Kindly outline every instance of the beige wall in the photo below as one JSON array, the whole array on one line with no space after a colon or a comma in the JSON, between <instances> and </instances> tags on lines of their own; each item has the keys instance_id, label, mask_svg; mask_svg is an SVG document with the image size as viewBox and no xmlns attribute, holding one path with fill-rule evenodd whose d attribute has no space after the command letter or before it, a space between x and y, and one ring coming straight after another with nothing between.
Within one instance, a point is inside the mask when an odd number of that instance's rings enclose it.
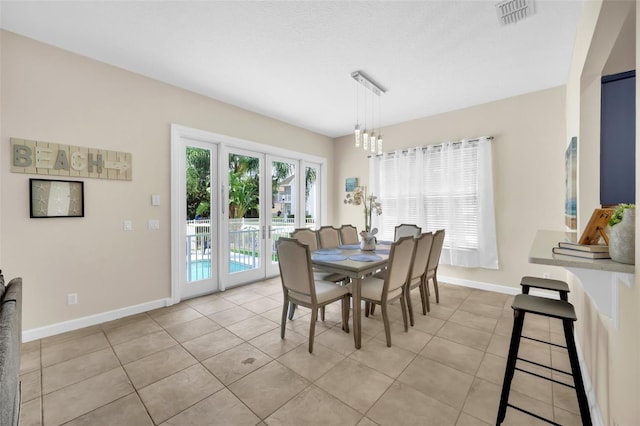
<instances>
[{"instance_id":1,"label":"beige wall","mask_svg":"<svg viewBox=\"0 0 640 426\"><path fill-rule=\"evenodd\" d=\"M7 277L22 275L25 280L24 328L29 329L163 298L169 296L169 125L175 123L329 158L329 224L351 222L362 228L361 211L342 205L345 177L358 177L366 185L369 176L365 153L352 147L351 137L338 138L333 149L330 139L228 105L2 31L0 65L0 139L4 147L0 154L0 263ZM564 152L570 136L579 136L580 156L579 229L598 201L597 175L591 172L598 161L597 134L599 96L594 82L601 73L627 66L607 57L625 58L626 43L636 50L634 63L638 66L638 34L630 30L637 42L629 44L628 37L617 38L628 15L629 2L592 0L586 2L578 32L568 87L554 88L385 128L385 151L483 135L494 136L494 169L500 269L496 271L443 267L441 274L455 279L517 287L521 275L547 272L564 279L562 269L531 265L527 261L529 247L537 229L563 229L564 175ZM133 152L133 182L85 180L86 217L82 219L28 220L27 175L8 173L10 136ZM605 424L636 424L640 418L640 332L640 284L637 279L632 288L621 285L620 327L616 330L608 319L600 317L576 281L572 281L572 299L578 311L577 331ZM160 218L161 231L147 232L145 224L148 218ZM66 307L65 295L71 292L79 293L80 305ZM150 207L149 198L153 192L162 195L162 207ZM121 231L124 218L134 221L135 231L127 234Z\"/></svg>"},{"instance_id":2,"label":"beige wall","mask_svg":"<svg viewBox=\"0 0 640 426\"><path fill-rule=\"evenodd\" d=\"M579 229L583 228L592 211L599 204L599 174L592 171L599 170L599 158L600 76L635 69L638 59L635 3L631 1L606 1L586 1L578 29L577 42L567 89L567 134L577 134L579 142L579 172L578 197ZM572 291L571 301L575 304L579 320L576 325L576 330L604 423L612 425L637 424L640 414L638 403L640 399L640 342L638 306L640 306L640 292L637 274L632 289L621 283L619 296L620 304L619 327L615 327L610 319L599 314L589 296L583 292L578 280L569 275Z\"/></svg>"},{"instance_id":3,"label":"beige wall","mask_svg":"<svg viewBox=\"0 0 640 426\"><path fill-rule=\"evenodd\" d=\"M446 278L507 286L518 287L522 275L548 272L555 276L562 273L562 269L528 264L528 253L537 229L563 229L565 188L564 153L567 140L565 126L565 88L558 87L400 124L383 129L386 151L480 136L493 136L494 185L500 270L477 269L441 266L438 273ZM336 188L339 197L344 197L344 178L356 176L364 183L368 183L368 166L365 151L353 147L352 136L338 138L335 150ZM360 209L338 203L337 222L350 222L361 228L364 224Z\"/></svg>"},{"instance_id":4,"label":"beige wall","mask_svg":"<svg viewBox=\"0 0 640 426\"><path fill-rule=\"evenodd\" d=\"M617 329L610 319L601 315L578 281L562 269L530 265L527 261L529 246L537 229L563 229L564 173L564 152L571 137L578 136L579 156L578 231L582 231L594 208L599 205L599 162L600 76L636 68L640 59L638 52L640 41L636 27L640 17L633 1L605 0L586 1L581 16L567 86L526 95L422 119L384 129L385 151L483 135L494 135L494 171L496 198L496 213L500 270L492 271L441 267L440 274L458 280L466 280L517 287L521 275L548 272L561 279L568 279L572 289L570 300L575 306L579 320L576 325L576 331L604 425L636 425L640 417L640 280L637 276L631 288L619 282L620 323ZM336 148L336 191L344 196L344 178L356 176L365 184L369 181L366 154L352 147L352 137L339 138ZM339 204L336 223L350 222L362 227L362 219L359 210ZM636 157L640 165L640 145L637 141ZM640 251L636 251L636 263L640 262ZM640 189L640 180L636 175L636 187ZM640 239L636 233L637 246Z\"/></svg>"},{"instance_id":5,"label":"beige wall","mask_svg":"<svg viewBox=\"0 0 640 426\"><path fill-rule=\"evenodd\" d=\"M22 276L24 280L24 311L23 328L27 330L170 297L170 124L174 123L327 158L333 159L333 140L328 138L80 56L7 32L2 32L1 49L1 90L0 211L0 263L6 277ZM11 137L129 152L133 153L133 180L128 182L85 179L85 219L29 219L28 182L30 175L9 173L9 142ZM161 231L148 231L146 224L148 219L160 219ZM78 293L79 305L66 306L67 293ZM126 219L133 220L134 232L122 232L122 223ZM151 207L150 194L161 194L161 207ZM332 185L330 161L327 184ZM329 200L328 212L331 212L333 200Z\"/></svg>"}]
</instances>

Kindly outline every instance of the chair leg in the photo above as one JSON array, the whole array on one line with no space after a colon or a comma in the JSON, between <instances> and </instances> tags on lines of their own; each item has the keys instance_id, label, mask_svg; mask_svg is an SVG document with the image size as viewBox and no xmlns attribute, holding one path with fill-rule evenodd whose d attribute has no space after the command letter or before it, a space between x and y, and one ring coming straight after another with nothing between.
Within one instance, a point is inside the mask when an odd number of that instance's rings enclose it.
<instances>
[{"instance_id":1,"label":"chair leg","mask_svg":"<svg viewBox=\"0 0 640 426\"><path fill-rule=\"evenodd\" d=\"M324 323L325 319L325 306L324 306L320 308L321 310L321 319Z\"/></svg>"},{"instance_id":2,"label":"chair leg","mask_svg":"<svg viewBox=\"0 0 640 426\"><path fill-rule=\"evenodd\" d=\"M423 283L421 285L423 289L423 295L424 299L423 302L426 306L426 312L430 312L430 303L428 285L428 279L425 279Z\"/></svg>"},{"instance_id":3,"label":"chair leg","mask_svg":"<svg viewBox=\"0 0 640 426\"><path fill-rule=\"evenodd\" d=\"M374 313L375 307L376 305L372 303L370 306L370 314L373 315Z\"/></svg>"},{"instance_id":4,"label":"chair leg","mask_svg":"<svg viewBox=\"0 0 640 426\"><path fill-rule=\"evenodd\" d=\"M285 335L286 322L287 318L287 310L289 306L289 302L285 296L284 300L283 307L281 322L281 339L284 339Z\"/></svg>"},{"instance_id":5,"label":"chair leg","mask_svg":"<svg viewBox=\"0 0 640 426\"><path fill-rule=\"evenodd\" d=\"M404 294L404 291L400 298L401 310L402 310L404 327L405 332L408 332L407 310L407 307L405 299L406 299L408 294ZM408 303L410 304L410 300Z\"/></svg>"},{"instance_id":6,"label":"chair leg","mask_svg":"<svg viewBox=\"0 0 640 426\"><path fill-rule=\"evenodd\" d=\"M410 290L408 291L407 291L403 294L402 298L406 298L406 304L408 311L410 323L411 326L414 326L414 317L412 303L411 298L411 294ZM405 321L405 326L406 324L406 319ZM406 328L405 331L407 331Z\"/></svg>"},{"instance_id":7,"label":"chair leg","mask_svg":"<svg viewBox=\"0 0 640 426\"><path fill-rule=\"evenodd\" d=\"M293 320L294 313L296 309L297 305L293 303L290 302L289 305L289 313L288 318L289 320Z\"/></svg>"},{"instance_id":8,"label":"chair leg","mask_svg":"<svg viewBox=\"0 0 640 426\"><path fill-rule=\"evenodd\" d=\"M433 280L434 288L436 299L436 303L439 304L439 291L438 286L437 277L434 273Z\"/></svg>"},{"instance_id":9,"label":"chair leg","mask_svg":"<svg viewBox=\"0 0 640 426\"><path fill-rule=\"evenodd\" d=\"M343 323L342 328L346 333L349 333L349 320L350 300L350 296L347 294L342 300L342 319Z\"/></svg>"},{"instance_id":10,"label":"chair leg","mask_svg":"<svg viewBox=\"0 0 640 426\"><path fill-rule=\"evenodd\" d=\"M317 313L318 309L311 309L310 331L309 338L309 353L313 353L313 346L314 342L315 330L317 318Z\"/></svg>"},{"instance_id":11,"label":"chair leg","mask_svg":"<svg viewBox=\"0 0 640 426\"><path fill-rule=\"evenodd\" d=\"M505 419L510 389L515 370L517 358L524 321L525 313L520 311L514 311L514 321L509 352L505 369L505 373L503 383L497 418L496 425L500 425Z\"/></svg>"},{"instance_id":12,"label":"chair leg","mask_svg":"<svg viewBox=\"0 0 640 426\"><path fill-rule=\"evenodd\" d=\"M420 294L422 309L423 313L426 317L427 311L425 297L425 292L422 283L419 286L419 290Z\"/></svg>"},{"instance_id":13,"label":"chair leg","mask_svg":"<svg viewBox=\"0 0 640 426\"><path fill-rule=\"evenodd\" d=\"M387 347L391 347L391 339L390 326L388 317L387 312L387 307L386 303L382 303L381 308L384 326L385 332L386 337Z\"/></svg>"},{"instance_id":14,"label":"chair leg","mask_svg":"<svg viewBox=\"0 0 640 426\"><path fill-rule=\"evenodd\" d=\"M369 317L370 305L370 303L366 301L365 302L365 317Z\"/></svg>"}]
</instances>

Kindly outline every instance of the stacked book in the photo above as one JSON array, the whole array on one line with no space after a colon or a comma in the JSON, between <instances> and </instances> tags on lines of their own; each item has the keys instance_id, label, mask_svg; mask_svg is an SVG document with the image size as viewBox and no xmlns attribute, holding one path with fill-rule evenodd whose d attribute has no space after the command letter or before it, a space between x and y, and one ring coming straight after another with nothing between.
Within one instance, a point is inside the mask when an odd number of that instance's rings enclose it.
<instances>
[{"instance_id":1,"label":"stacked book","mask_svg":"<svg viewBox=\"0 0 640 426\"><path fill-rule=\"evenodd\" d=\"M564 255L590 259L610 259L608 245L588 245L570 242L559 242L558 247L554 247L552 250L554 254Z\"/></svg>"}]
</instances>

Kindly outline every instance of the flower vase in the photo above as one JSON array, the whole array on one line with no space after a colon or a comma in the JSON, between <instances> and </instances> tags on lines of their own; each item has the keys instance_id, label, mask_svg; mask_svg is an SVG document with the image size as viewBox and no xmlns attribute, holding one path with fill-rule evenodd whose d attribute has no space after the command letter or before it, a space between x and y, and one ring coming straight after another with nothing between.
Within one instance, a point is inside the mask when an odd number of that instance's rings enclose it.
<instances>
[{"instance_id":1,"label":"flower vase","mask_svg":"<svg viewBox=\"0 0 640 426\"><path fill-rule=\"evenodd\" d=\"M631 264L635 264L635 208L629 208L624 210L622 221L614 226L609 226L609 253L612 260L620 263Z\"/></svg>"},{"instance_id":2,"label":"flower vase","mask_svg":"<svg viewBox=\"0 0 640 426\"><path fill-rule=\"evenodd\" d=\"M376 240L374 234L373 234L366 232L362 232L361 234L360 249L364 251L372 251L376 249Z\"/></svg>"}]
</instances>

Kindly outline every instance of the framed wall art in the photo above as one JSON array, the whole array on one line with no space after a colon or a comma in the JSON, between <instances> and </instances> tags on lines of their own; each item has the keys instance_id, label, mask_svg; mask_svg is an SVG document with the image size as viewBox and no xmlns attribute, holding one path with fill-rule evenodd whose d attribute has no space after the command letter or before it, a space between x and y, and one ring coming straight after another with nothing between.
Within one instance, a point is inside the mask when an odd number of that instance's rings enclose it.
<instances>
[{"instance_id":1,"label":"framed wall art","mask_svg":"<svg viewBox=\"0 0 640 426\"><path fill-rule=\"evenodd\" d=\"M577 137L573 136L566 150L565 155L565 220L566 230L572 232L577 232Z\"/></svg>"},{"instance_id":2,"label":"framed wall art","mask_svg":"<svg viewBox=\"0 0 640 426\"><path fill-rule=\"evenodd\" d=\"M345 191L348 192L353 192L354 190L358 185L358 180L357 176L352 178L346 178L345 181Z\"/></svg>"},{"instance_id":3,"label":"framed wall art","mask_svg":"<svg viewBox=\"0 0 640 426\"><path fill-rule=\"evenodd\" d=\"M84 182L79 181L53 180L29 178L30 204L30 218L36 218L84 217Z\"/></svg>"}]
</instances>

